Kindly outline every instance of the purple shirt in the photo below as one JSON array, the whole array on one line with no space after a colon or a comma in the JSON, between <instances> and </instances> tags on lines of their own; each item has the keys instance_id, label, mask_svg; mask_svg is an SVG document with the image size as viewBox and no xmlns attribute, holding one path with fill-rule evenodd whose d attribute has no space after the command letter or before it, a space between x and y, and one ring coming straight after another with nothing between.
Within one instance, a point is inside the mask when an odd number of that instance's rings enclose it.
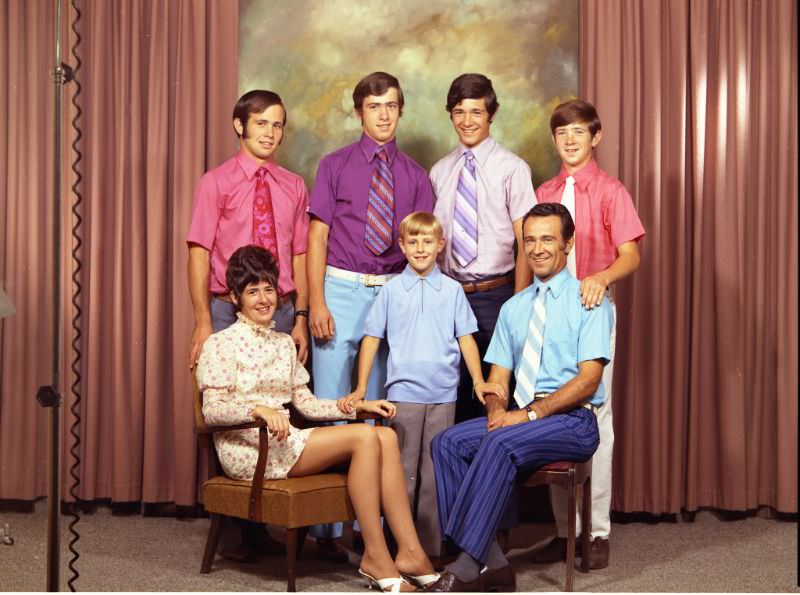
<instances>
[{"instance_id":1,"label":"purple shirt","mask_svg":"<svg viewBox=\"0 0 800 595\"><path fill-rule=\"evenodd\" d=\"M309 214L329 226L327 264L342 269L368 274L384 274L401 272L406 261L397 243L399 225L403 218L412 212L417 210L433 212L433 193L426 171L406 154L397 149L396 139L384 145L389 159L389 167L393 175L394 198L393 243L383 254L376 256L364 244L369 183L376 167L375 152L379 145L364 133L359 142L344 147L324 157L320 163L310 197Z\"/></svg>"}]
</instances>

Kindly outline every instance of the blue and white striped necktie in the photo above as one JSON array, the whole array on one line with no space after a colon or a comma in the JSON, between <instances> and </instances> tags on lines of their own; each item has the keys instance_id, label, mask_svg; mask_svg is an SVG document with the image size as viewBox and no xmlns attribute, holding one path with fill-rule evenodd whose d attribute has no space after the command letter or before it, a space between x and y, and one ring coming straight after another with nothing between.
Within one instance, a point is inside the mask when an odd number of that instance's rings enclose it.
<instances>
[{"instance_id":1,"label":"blue and white striped necktie","mask_svg":"<svg viewBox=\"0 0 800 595\"><path fill-rule=\"evenodd\" d=\"M517 384L514 394L514 398L520 408L524 408L534 399L537 376L540 368L546 317L546 296L549 286L540 286L534 300L521 362L516 379Z\"/></svg>"}]
</instances>

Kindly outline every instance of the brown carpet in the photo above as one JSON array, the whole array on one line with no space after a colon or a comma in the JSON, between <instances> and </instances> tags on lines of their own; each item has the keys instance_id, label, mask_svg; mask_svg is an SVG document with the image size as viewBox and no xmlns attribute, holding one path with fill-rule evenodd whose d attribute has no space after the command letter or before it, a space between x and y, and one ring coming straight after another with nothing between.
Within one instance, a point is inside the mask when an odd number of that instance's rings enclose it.
<instances>
[{"instance_id":1,"label":"brown carpet","mask_svg":"<svg viewBox=\"0 0 800 595\"><path fill-rule=\"evenodd\" d=\"M710 512L700 512L693 523L614 523L612 530L610 567L587 575L576 572L575 591L610 592L797 592L797 522L753 517L727 522ZM282 558L265 557L257 564L235 564L216 557L211 574L198 574L209 523L207 519L180 520L167 517L115 516L105 507L81 518L78 568L81 574L75 586L80 591L284 591L286 583ZM0 545L0 591L42 591L45 587L45 505L39 502L34 513L0 512L0 531L7 522L15 545ZM545 543L554 529L547 524L526 524L512 532L509 556L517 572L519 591L555 592L563 588L564 564L534 565L529 562L530 553ZM350 553L350 565L338 566L313 560L307 553L299 560L297 588L301 591L348 591L366 593L363 582L356 577L358 554ZM67 531L62 532L62 591L67 589ZM309 538L305 551L312 552L314 547ZM272 531L277 538L282 539L280 531Z\"/></svg>"}]
</instances>

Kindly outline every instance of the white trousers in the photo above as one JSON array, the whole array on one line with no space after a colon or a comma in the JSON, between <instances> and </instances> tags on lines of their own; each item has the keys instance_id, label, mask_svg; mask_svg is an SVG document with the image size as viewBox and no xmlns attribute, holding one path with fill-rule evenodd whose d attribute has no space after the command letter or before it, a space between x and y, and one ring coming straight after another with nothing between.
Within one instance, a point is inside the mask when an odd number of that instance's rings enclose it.
<instances>
[{"instance_id":1,"label":"white trousers","mask_svg":"<svg viewBox=\"0 0 800 595\"><path fill-rule=\"evenodd\" d=\"M613 368L615 353L617 315L615 303L611 301L614 313L614 323L612 328L610 349L611 359L603 371L602 382L605 392L605 402L596 412L600 443L592 459L591 503L592 507L591 520L591 537L608 539L610 532L610 513L612 478L612 464L614 437L612 410L612 394ZM567 491L560 486L550 485L550 497L559 537L567 537ZM576 535L580 535L582 530L580 516L580 502L579 500L576 527Z\"/></svg>"}]
</instances>

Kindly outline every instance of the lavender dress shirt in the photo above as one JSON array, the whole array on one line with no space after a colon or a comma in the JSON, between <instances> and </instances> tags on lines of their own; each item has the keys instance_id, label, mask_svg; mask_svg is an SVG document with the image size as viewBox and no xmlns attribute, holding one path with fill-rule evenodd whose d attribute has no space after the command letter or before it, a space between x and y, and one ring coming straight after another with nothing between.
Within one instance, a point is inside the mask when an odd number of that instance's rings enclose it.
<instances>
[{"instance_id":1,"label":"lavender dress shirt","mask_svg":"<svg viewBox=\"0 0 800 595\"><path fill-rule=\"evenodd\" d=\"M526 162L500 145L490 136L471 150L475 156L477 181L478 219L478 253L476 258L465 267L461 266L453 255L451 242L453 217L458 179L464 164L466 147L462 145L438 161L431 169L430 176L436 197L435 214L442 224L447 242L445 251L440 255L439 263L444 273L460 281L474 281L507 273L514 268L513 246L515 238L513 221L522 217L536 204L530 169Z\"/></svg>"},{"instance_id":2,"label":"lavender dress shirt","mask_svg":"<svg viewBox=\"0 0 800 595\"><path fill-rule=\"evenodd\" d=\"M365 133L358 142L344 147L324 157L320 163L310 197L309 214L329 226L327 265L343 269L368 274L384 274L401 272L406 261L397 243L399 224L406 215L418 210L431 212L433 208L433 192L425 170L407 155L398 149L394 140L384 145L389 159L389 167L393 175L395 209L393 223L393 243L385 252L377 256L370 252L364 243L369 184L376 166L375 155L378 145Z\"/></svg>"}]
</instances>

